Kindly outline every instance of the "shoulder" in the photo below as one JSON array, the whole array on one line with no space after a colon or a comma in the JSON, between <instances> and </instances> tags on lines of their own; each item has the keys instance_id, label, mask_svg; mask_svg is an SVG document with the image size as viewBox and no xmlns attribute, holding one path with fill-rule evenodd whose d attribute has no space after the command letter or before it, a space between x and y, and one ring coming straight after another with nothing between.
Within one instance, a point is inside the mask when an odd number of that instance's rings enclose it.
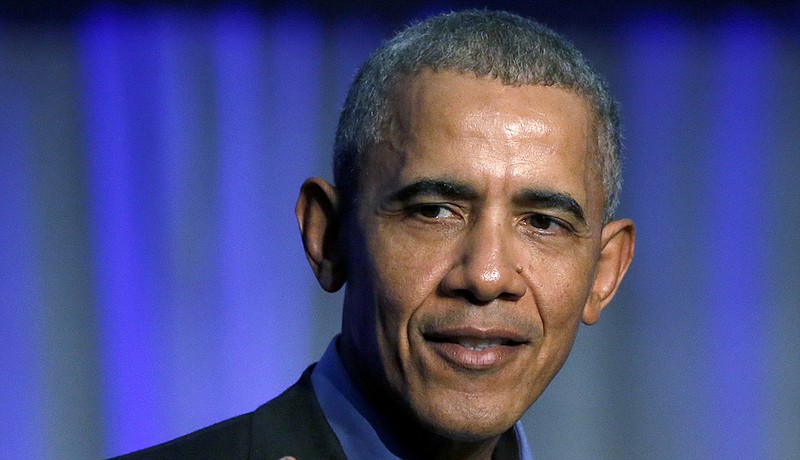
<instances>
[{"instance_id":1,"label":"shoulder","mask_svg":"<svg viewBox=\"0 0 800 460\"><path fill-rule=\"evenodd\" d=\"M182 458L222 459L275 459L289 455L304 459L345 459L344 454L317 401L311 382L312 365L303 374L300 380L277 397L252 412L229 419L165 443L117 458L117 460L152 460Z\"/></svg>"},{"instance_id":2,"label":"shoulder","mask_svg":"<svg viewBox=\"0 0 800 460\"><path fill-rule=\"evenodd\" d=\"M252 458L267 458L272 459L288 456L305 459L346 459L345 455L337 438L324 415L314 392L311 381L312 365L304 373L298 382L279 396L260 407L253 413L252 424L253 437L252 442Z\"/></svg>"},{"instance_id":3,"label":"shoulder","mask_svg":"<svg viewBox=\"0 0 800 460\"><path fill-rule=\"evenodd\" d=\"M167 442L142 450L116 458L118 460L150 460L184 458L225 459L248 458L253 413L248 413L215 424Z\"/></svg>"}]
</instances>

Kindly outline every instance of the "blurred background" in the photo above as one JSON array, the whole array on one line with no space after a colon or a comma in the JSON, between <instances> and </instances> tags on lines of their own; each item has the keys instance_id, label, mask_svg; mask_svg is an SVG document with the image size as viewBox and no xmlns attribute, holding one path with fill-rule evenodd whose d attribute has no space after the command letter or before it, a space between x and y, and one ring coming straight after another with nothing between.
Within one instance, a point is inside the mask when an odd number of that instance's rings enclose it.
<instances>
[{"instance_id":1,"label":"blurred background","mask_svg":"<svg viewBox=\"0 0 800 460\"><path fill-rule=\"evenodd\" d=\"M800 250L800 5L796 2L696 2L446 1L155 2L39 1L2 3L0 13L0 458L101 458L152 445L257 407L294 382L306 366L316 360L339 328L341 296L322 293L306 263L292 212L299 187L308 175L330 176L330 155L338 112L355 69L387 36L415 18L462 7L503 8L540 19L573 40L607 79L623 107L627 157L621 214L638 224L637 254L623 288L596 326L582 329L570 360L524 420L536 459L800 459Z\"/></svg>"}]
</instances>

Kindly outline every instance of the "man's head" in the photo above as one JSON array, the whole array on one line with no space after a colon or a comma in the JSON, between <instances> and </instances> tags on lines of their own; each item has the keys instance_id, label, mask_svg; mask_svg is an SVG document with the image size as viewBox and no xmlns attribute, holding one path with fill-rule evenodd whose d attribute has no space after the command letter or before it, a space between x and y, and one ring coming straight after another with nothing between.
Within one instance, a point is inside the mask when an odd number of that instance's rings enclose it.
<instances>
[{"instance_id":1,"label":"man's head","mask_svg":"<svg viewBox=\"0 0 800 460\"><path fill-rule=\"evenodd\" d=\"M334 180L342 198L348 200L357 197L359 171L370 146L377 144L384 136L388 125L392 122L392 101L395 94L411 78L426 69L451 71L479 77L488 76L510 86L533 85L555 86L583 96L590 105L596 153L594 166L600 176L606 193L605 220L610 220L617 206L621 184L620 142L618 106L608 92L605 82L591 68L577 49L552 30L534 21L505 12L465 11L435 17L407 28L399 33L375 52L359 71L350 89L339 122L334 149Z\"/></svg>"},{"instance_id":2,"label":"man's head","mask_svg":"<svg viewBox=\"0 0 800 460\"><path fill-rule=\"evenodd\" d=\"M505 13L467 12L438 17L404 31L381 48L360 71L345 108L337 137L336 190L320 178L305 182L297 210L308 257L323 288L334 291L347 281L340 348L345 364L357 384L379 404L398 411L396 416L441 439L491 446L535 401L566 360L581 321L592 325L616 291L633 255L633 224L627 220L611 221L618 183L616 108L597 79L576 51L543 26Z\"/></svg>"}]
</instances>

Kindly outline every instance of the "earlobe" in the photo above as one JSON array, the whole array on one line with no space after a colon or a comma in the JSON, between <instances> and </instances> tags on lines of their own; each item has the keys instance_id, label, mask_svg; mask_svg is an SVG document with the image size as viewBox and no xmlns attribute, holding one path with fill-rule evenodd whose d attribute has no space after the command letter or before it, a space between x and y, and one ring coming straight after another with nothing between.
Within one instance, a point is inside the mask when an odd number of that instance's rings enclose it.
<instances>
[{"instance_id":1,"label":"earlobe","mask_svg":"<svg viewBox=\"0 0 800 460\"><path fill-rule=\"evenodd\" d=\"M346 272L341 255L339 236L341 227L337 210L338 202L336 189L324 180L319 178L310 178L303 183L295 210L307 258L314 272L321 287L329 292L334 292L340 289L346 280Z\"/></svg>"},{"instance_id":2,"label":"earlobe","mask_svg":"<svg viewBox=\"0 0 800 460\"><path fill-rule=\"evenodd\" d=\"M617 291L634 255L635 239L635 227L632 221L627 218L610 222L603 227L601 238L601 247L592 290L583 311L583 322L588 325L592 325L598 321L601 312L609 303Z\"/></svg>"}]
</instances>

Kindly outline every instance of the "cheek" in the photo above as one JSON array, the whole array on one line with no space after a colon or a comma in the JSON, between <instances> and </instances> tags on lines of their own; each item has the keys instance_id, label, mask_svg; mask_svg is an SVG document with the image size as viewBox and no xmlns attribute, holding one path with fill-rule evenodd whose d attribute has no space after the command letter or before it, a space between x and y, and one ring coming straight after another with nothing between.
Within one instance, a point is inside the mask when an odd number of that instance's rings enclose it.
<instances>
[{"instance_id":1,"label":"cheek","mask_svg":"<svg viewBox=\"0 0 800 460\"><path fill-rule=\"evenodd\" d=\"M442 260L429 254L425 256L419 245L409 245L404 237L372 239L371 249L374 259L371 264L374 269L372 274L374 299L376 310L376 320L374 327L377 348L386 378L394 391L402 394L408 383L408 377L414 362L410 336L414 334L416 319L426 305L434 305L441 276L446 265Z\"/></svg>"},{"instance_id":2,"label":"cheek","mask_svg":"<svg viewBox=\"0 0 800 460\"><path fill-rule=\"evenodd\" d=\"M531 267L532 276L530 284L545 330L551 332L562 332L572 335L580 320L583 308L589 295L592 283L593 274L590 255L574 254L569 257L546 258L546 260L538 259L538 263Z\"/></svg>"},{"instance_id":3,"label":"cheek","mask_svg":"<svg viewBox=\"0 0 800 460\"><path fill-rule=\"evenodd\" d=\"M437 250L421 245L402 234L394 236L375 234L371 240L371 253L375 256L372 265L375 269L373 274L379 319L379 333L394 341L406 341L409 326L413 328L413 317L429 300L436 297L439 285L448 265L446 258L442 256L442 249Z\"/></svg>"},{"instance_id":4,"label":"cheek","mask_svg":"<svg viewBox=\"0 0 800 460\"><path fill-rule=\"evenodd\" d=\"M544 333L535 368L539 369L540 377L544 377L544 386L552 379L567 359L579 329L583 310L590 291L590 274L585 268L586 264L565 263L563 264L552 264L548 270L541 270L531 288L536 299L536 307ZM542 382L534 378L532 384L539 386ZM544 391L542 387L536 391Z\"/></svg>"},{"instance_id":5,"label":"cheek","mask_svg":"<svg viewBox=\"0 0 800 460\"><path fill-rule=\"evenodd\" d=\"M411 304L420 303L429 296L436 293L438 285L447 269L450 251L448 242L441 239L427 240L415 237L408 232L394 229L397 225L379 225L370 240L370 249L375 259L373 263L378 278L383 287L381 291L392 299L396 299L403 308L409 308Z\"/></svg>"}]
</instances>

